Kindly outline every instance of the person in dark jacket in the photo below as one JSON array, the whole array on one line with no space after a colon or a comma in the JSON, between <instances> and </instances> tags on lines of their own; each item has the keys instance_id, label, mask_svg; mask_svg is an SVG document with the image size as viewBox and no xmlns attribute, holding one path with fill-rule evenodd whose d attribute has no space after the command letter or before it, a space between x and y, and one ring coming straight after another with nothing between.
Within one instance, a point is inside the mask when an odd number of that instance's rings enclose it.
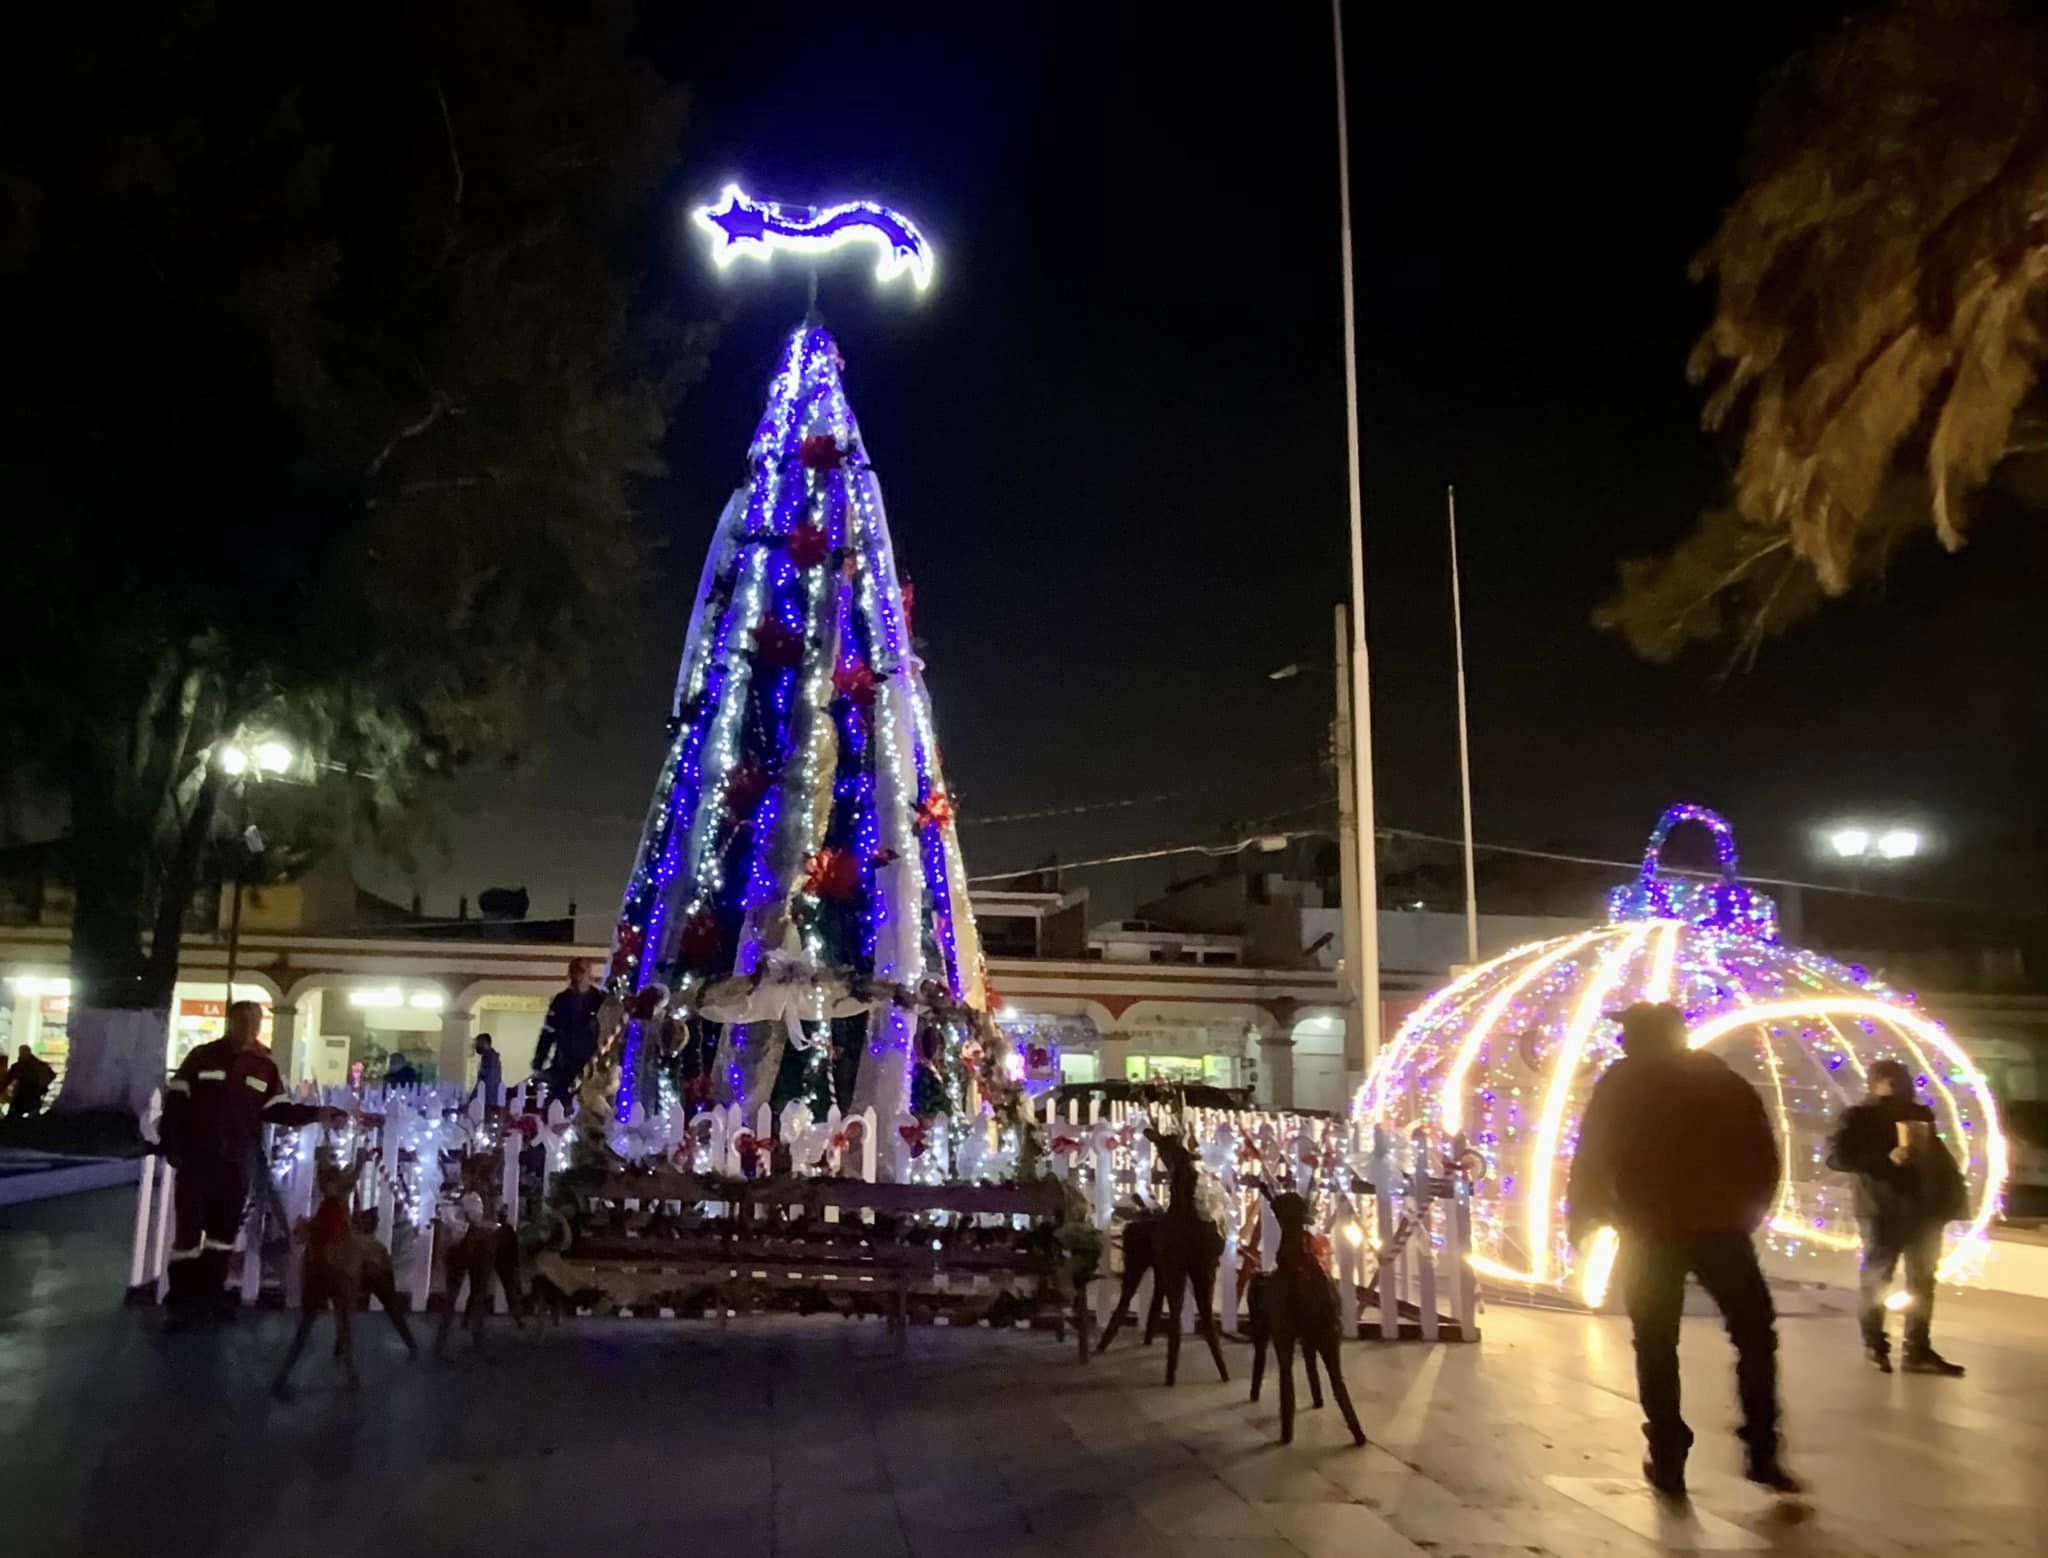
<instances>
[{"instance_id":1,"label":"person in dark jacket","mask_svg":"<svg viewBox=\"0 0 2048 1558\"><path fill-rule=\"evenodd\" d=\"M258 1041L263 1012L256 1002L242 1001L229 1007L225 1037L193 1048L166 1086L159 1134L162 1150L176 1172L173 1188L175 1236L169 1255L168 1319L173 1326L233 1314L224 1290L228 1258L243 1220L253 1164L261 1161L260 1145L265 1124L300 1125L319 1120L338 1125L346 1118L338 1111L292 1102L268 1051Z\"/></svg>"},{"instance_id":2,"label":"person in dark jacket","mask_svg":"<svg viewBox=\"0 0 2048 1558\"><path fill-rule=\"evenodd\" d=\"M1782 1494L1801 1490L1782 1462L1778 1426L1775 1313L1751 1236L1771 1205L1780 1177L1777 1145L1757 1092L1716 1057L1686 1047L1684 1017L1675 1006L1639 1003L1617 1014L1625 1055L1600 1078L1584 1111L1569 1184L1569 1225L1574 1243L1582 1246L1599 1227L1612 1227L1620 1237L1617 1270L1632 1328L1648 1452L1643 1471L1653 1487L1666 1498L1685 1498L1684 1468L1693 1437L1681 1414L1678 1344L1686 1278L1694 1275L1719 1307L1735 1350L1747 1478Z\"/></svg>"},{"instance_id":3,"label":"person in dark jacket","mask_svg":"<svg viewBox=\"0 0 2048 1558\"><path fill-rule=\"evenodd\" d=\"M1867 1354L1879 1372L1892 1373L1884 1303L1895 1270L1903 1259L1907 1296L1903 1366L1907 1372L1959 1377L1966 1371L1934 1351L1929 1338L1944 1224L1967 1215L1967 1189L1952 1156L1934 1134L1934 1111L1916 1097L1911 1072L1896 1058L1873 1062L1868 1071L1869 1097L1845 1110L1830 1140L1827 1161L1831 1168L1856 1175L1856 1204L1861 1237L1861 1330Z\"/></svg>"},{"instance_id":4,"label":"person in dark jacket","mask_svg":"<svg viewBox=\"0 0 2048 1558\"><path fill-rule=\"evenodd\" d=\"M478 1072L476 1080L465 1097L465 1105L480 1097L487 1111L497 1111L505 1102L502 1075L502 1061L494 1046L493 1035L487 1032L478 1034L473 1041L473 1048L478 1058Z\"/></svg>"},{"instance_id":5,"label":"person in dark jacket","mask_svg":"<svg viewBox=\"0 0 2048 1558\"><path fill-rule=\"evenodd\" d=\"M549 1098L572 1102L577 1081L598 1047L598 1012L603 1000L603 991L596 986L587 960L573 958L568 965L568 985L551 1000L539 1037L531 1066L534 1073L545 1075Z\"/></svg>"},{"instance_id":6,"label":"person in dark jacket","mask_svg":"<svg viewBox=\"0 0 2048 1558\"><path fill-rule=\"evenodd\" d=\"M15 1063L7 1074L8 1116L11 1120L34 1116L40 1109L44 1098L56 1078L56 1070L34 1053L26 1043L19 1048Z\"/></svg>"}]
</instances>

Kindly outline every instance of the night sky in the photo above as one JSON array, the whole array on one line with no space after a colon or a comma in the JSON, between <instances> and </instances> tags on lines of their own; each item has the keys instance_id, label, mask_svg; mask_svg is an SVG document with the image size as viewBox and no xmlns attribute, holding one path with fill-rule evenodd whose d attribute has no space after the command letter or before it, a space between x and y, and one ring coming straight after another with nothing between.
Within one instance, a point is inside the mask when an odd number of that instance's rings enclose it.
<instances>
[{"instance_id":1,"label":"night sky","mask_svg":"<svg viewBox=\"0 0 2048 1558\"><path fill-rule=\"evenodd\" d=\"M465 785L444 864L421 881L433 912L486 885L525 883L545 914L578 897L586 932L601 940L631 862L703 547L742 461L779 341L803 310L801 277L745 266L715 277L682 213L730 177L785 200L872 194L913 214L939 251L932 292L876 294L860 257L829 270L821 295L916 598L935 709L972 873L1225 836L1236 825L1313 825L1328 678L1268 683L1271 668L1329 654L1330 606L1348 592L1332 69L1327 12L1312 4L1238 8L1212 19L1189 7L819 8L782 5L667 18L651 47L694 97L656 268L689 316L727 318L707 375L675 416L669 481L646 505L667 554L633 643L604 647L609 669L520 774ZM1483 20L1457 8L1355 7L1349 30L1371 634L1381 824L1454 833L1457 771L1442 488L1456 482L1463 539L1478 833L1484 841L1628 857L1668 800L1694 797L1729 812L1758 870L1813 875L1811 829L1850 811L1929 826L1943 852L1900 878L1900 890L2029 902L2043 863L2031 776L2042 760L2044 630L2015 577L2048 563L2040 527L1986 510L1975 546L1951 560L1929 541L1898 560L1883 595L1842 604L1724 683L1716 656L1652 668L1587 624L1621 557L1668 543L1721 487L1726 452L1703 434L1682 365L1710 301L1685 273L1738 184L1751 111L1775 68L1844 7L1724 5L1680 48L1647 11L1631 33L1557 11ZM1163 793L1178 799L1037 822L975 819ZM1086 876L1111 914L1167 868Z\"/></svg>"}]
</instances>

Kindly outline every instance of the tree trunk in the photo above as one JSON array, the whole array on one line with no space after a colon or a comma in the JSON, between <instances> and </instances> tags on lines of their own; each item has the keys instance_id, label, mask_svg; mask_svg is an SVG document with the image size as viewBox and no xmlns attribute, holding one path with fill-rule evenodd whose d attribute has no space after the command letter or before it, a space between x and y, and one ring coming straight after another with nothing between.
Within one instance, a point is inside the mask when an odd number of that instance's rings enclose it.
<instances>
[{"instance_id":1,"label":"tree trunk","mask_svg":"<svg viewBox=\"0 0 2048 1558\"><path fill-rule=\"evenodd\" d=\"M51 1108L57 1112L117 1109L140 1115L152 1090L164 1081L169 1000L153 1000L142 942L146 865L142 842L123 833L95 802L76 795L73 805L75 906L72 929L72 1004L68 1022L69 1046L62 1087Z\"/></svg>"},{"instance_id":2,"label":"tree trunk","mask_svg":"<svg viewBox=\"0 0 2048 1558\"><path fill-rule=\"evenodd\" d=\"M169 1019L185 917L190 909L215 812L219 780L210 769L196 792L156 889L153 944L145 951L142 932L150 904L150 862L156 843L155 823L162 795L137 796L136 790L156 788L123 783L118 757L101 754L79 775L72 792L72 846L75 894L71 955L73 995L65 1076L54 1111L117 1109L140 1115L165 1076Z\"/></svg>"}]
</instances>

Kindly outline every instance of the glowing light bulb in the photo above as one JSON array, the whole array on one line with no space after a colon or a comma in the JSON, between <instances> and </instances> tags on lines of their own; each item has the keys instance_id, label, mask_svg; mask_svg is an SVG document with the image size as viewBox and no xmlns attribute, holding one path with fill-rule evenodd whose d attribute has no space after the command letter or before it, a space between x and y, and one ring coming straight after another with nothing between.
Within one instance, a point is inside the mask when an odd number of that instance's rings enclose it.
<instances>
[{"instance_id":1,"label":"glowing light bulb","mask_svg":"<svg viewBox=\"0 0 2048 1558\"><path fill-rule=\"evenodd\" d=\"M1828 843L1837 855L1843 858L1857 858L1867 854L1871 844L1871 833L1862 827L1846 827L1832 831L1828 836Z\"/></svg>"}]
</instances>

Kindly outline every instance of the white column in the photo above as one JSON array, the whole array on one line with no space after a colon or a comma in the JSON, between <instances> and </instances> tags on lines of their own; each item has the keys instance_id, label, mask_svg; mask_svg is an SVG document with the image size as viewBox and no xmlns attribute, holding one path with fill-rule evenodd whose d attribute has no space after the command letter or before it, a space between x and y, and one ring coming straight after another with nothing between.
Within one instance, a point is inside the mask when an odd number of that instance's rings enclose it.
<instances>
[{"instance_id":1,"label":"white column","mask_svg":"<svg viewBox=\"0 0 2048 1558\"><path fill-rule=\"evenodd\" d=\"M1120 1029L1100 1034L1099 1047L1099 1076L1104 1082L1125 1080L1130 1044L1128 1035Z\"/></svg>"},{"instance_id":2,"label":"white column","mask_svg":"<svg viewBox=\"0 0 2048 1558\"><path fill-rule=\"evenodd\" d=\"M437 1056L440 1082L443 1087L453 1087L458 1094L468 1086L468 1075L471 1062L471 1047L477 1030L477 1015L473 1009L450 1009L443 1012L442 1027Z\"/></svg>"},{"instance_id":3,"label":"white column","mask_svg":"<svg viewBox=\"0 0 2048 1558\"><path fill-rule=\"evenodd\" d=\"M319 1033L323 1008L323 993L319 988L305 990L292 1005L279 1004L273 1008L273 1058L288 1087L313 1077L319 1052Z\"/></svg>"},{"instance_id":4,"label":"white column","mask_svg":"<svg viewBox=\"0 0 2048 1558\"><path fill-rule=\"evenodd\" d=\"M1272 1110L1290 1110L1294 1104L1293 1038L1291 1032L1261 1032L1259 1038L1262 1090Z\"/></svg>"}]
</instances>

